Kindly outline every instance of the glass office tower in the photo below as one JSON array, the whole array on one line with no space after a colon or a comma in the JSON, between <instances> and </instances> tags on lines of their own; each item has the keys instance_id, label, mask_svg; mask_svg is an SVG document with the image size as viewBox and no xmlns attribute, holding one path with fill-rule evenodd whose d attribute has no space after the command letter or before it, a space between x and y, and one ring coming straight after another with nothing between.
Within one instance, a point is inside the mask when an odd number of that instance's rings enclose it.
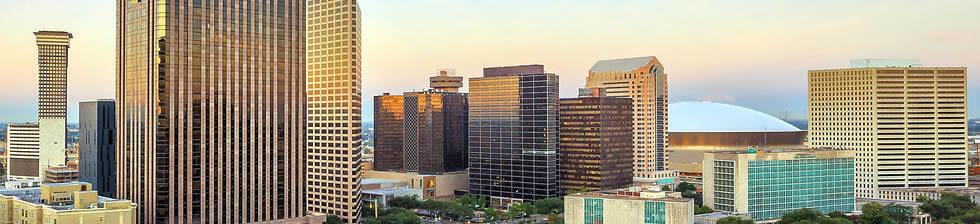
<instances>
[{"instance_id":1,"label":"glass office tower","mask_svg":"<svg viewBox=\"0 0 980 224\"><path fill-rule=\"evenodd\" d=\"M558 160L557 156L558 138L558 76L551 73L545 73L542 65L484 68L484 77L470 78L469 143L469 151L470 193L489 197L495 206L508 206L513 202L524 202L558 196Z\"/></svg>"},{"instance_id":2,"label":"glass office tower","mask_svg":"<svg viewBox=\"0 0 980 224\"><path fill-rule=\"evenodd\" d=\"M304 86L305 0L195 1L117 1L116 67L117 163L117 196L139 205L136 215L140 223L247 223L302 218L306 215L305 179L306 171L305 130L306 94Z\"/></svg>"}]
</instances>

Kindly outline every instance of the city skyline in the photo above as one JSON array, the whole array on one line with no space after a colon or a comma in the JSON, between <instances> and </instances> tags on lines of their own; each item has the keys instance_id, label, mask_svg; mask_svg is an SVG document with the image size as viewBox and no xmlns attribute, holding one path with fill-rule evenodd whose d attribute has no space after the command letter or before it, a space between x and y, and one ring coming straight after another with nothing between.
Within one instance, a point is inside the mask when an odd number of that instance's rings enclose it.
<instances>
[{"instance_id":1,"label":"city skyline","mask_svg":"<svg viewBox=\"0 0 980 224\"><path fill-rule=\"evenodd\" d=\"M482 67L530 63L547 64L550 72L562 74L560 97L571 97L584 85L589 66L596 60L656 54L670 73L670 102L702 100L733 104L794 120L806 120L806 70L846 67L851 58L920 58L923 66L980 66L977 43L980 39L980 15L970 13L970 4L980 6L978 2L909 2L905 4L883 1L848 3L848 8L822 3L773 3L765 9L755 9L749 4L720 2L668 3L622 1L612 2L532 2L515 9L515 1L459 1L386 2L360 1L364 11L364 96L374 96L386 92L396 93L422 89L437 68L455 68L463 78L479 77ZM0 37L0 48L9 53L0 56L0 65L7 70L0 85L0 116L3 122L36 121L37 110L36 50L31 48L32 32L40 30L63 30L74 34L70 69L68 122L77 123L78 101L112 98L114 37L114 15L112 2L69 1L45 5L17 1L0 3L0 24L8 27ZM976 98L980 82L968 78L969 98ZM910 17L890 12L915 7L921 16ZM17 19L42 12L54 16L24 21ZM373 120L372 110L362 110L364 121ZM970 111L968 117L980 117L980 111ZM372 102L366 101L362 108L373 108ZM970 100L968 104L973 107L980 101ZM539 35L520 35L532 31Z\"/></svg>"}]
</instances>

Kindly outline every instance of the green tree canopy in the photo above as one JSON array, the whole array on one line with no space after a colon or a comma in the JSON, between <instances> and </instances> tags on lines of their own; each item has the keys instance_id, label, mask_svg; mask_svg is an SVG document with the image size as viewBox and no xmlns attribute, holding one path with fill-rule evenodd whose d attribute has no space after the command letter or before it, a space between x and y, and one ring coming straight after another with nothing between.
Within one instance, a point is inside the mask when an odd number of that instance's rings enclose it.
<instances>
[{"instance_id":1,"label":"green tree canopy","mask_svg":"<svg viewBox=\"0 0 980 224\"><path fill-rule=\"evenodd\" d=\"M695 205L696 209L695 210L695 214L703 214L710 213L714 212L711 208L707 206L703 206Z\"/></svg>"},{"instance_id":2,"label":"green tree canopy","mask_svg":"<svg viewBox=\"0 0 980 224\"><path fill-rule=\"evenodd\" d=\"M734 216L730 216L718 220L715 224L754 224L754 221L750 219L744 219L740 217Z\"/></svg>"},{"instance_id":3,"label":"green tree canopy","mask_svg":"<svg viewBox=\"0 0 980 224\"><path fill-rule=\"evenodd\" d=\"M861 224L867 223L894 224L898 223L895 220L888 216L888 213L884 211L884 206L878 203L871 202L873 203L867 203L862 206L862 214L859 220Z\"/></svg>"},{"instance_id":4,"label":"green tree canopy","mask_svg":"<svg viewBox=\"0 0 980 224\"><path fill-rule=\"evenodd\" d=\"M693 184L685 182L682 182L678 184L674 190L676 192L696 192L697 190L697 188Z\"/></svg>"},{"instance_id":5,"label":"green tree canopy","mask_svg":"<svg viewBox=\"0 0 980 224\"><path fill-rule=\"evenodd\" d=\"M943 194L939 200L934 200L924 196L920 196L917 201L923 204L919 206L921 211L928 213L937 220L957 219L956 217L965 215L978 209L977 205L972 202L969 197L952 194Z\"/></svg>"},{"instance_id":6,"label":"green tree canopy","mask_svg":"<svg viewBox=\"0 0 980 224\"><path fill-rule=\"evenodd\" d=\"M809 223L818 224L851 224L852 222L845 218L836 218L828 217L818 211L807 208L799 209L790 212L785 214L776 224L805 224Z\"/></svg>"},{"instance_id":7,"label":"green tree canopy","mask_svg":"<svg viewBox=\"0 0 980 224\"><path fill-rule=\"evenodd\" d=\"M419 208L420 204L419 200L417 195L411 195L409 196L398 196L388 200L387 204L391 207L400 208L412 209Z\"/></svg>"},{"instance_id":8,"label":"green tree canopy","mask_svg":"<svg viewBox=\"0 0 980 224\"><path fill-rule=\"evenodd\" d=\"M345 223L342 219L335 215L330 215L326 217L326 219L325 223L328 224L345 224Z\"/></svg>"},{"instance_id":9,"label":"green tree canopy","mask_svg":"<svg viewBox=\"0 0 980 224\"><path fill-rule=\"evenodd\" d=\"M496 219L500 218L500 214L501 215L499 211L491 207L486 207L484 210L484 218L490 221L496 220Z\"/></svg>"},{"instance_id":10,"label":"green tree canopy","mask_svg":"<svg viewBox=\"0 0 980 224\"><path fill-rule=\"evenodd\" d=\"M535 211L540 214L548 214L561 213L563 209L564 205L563 200L555 197L550 197L552 198L547 198L538 200L534 203Z\"/></svg>"}]
</instances>

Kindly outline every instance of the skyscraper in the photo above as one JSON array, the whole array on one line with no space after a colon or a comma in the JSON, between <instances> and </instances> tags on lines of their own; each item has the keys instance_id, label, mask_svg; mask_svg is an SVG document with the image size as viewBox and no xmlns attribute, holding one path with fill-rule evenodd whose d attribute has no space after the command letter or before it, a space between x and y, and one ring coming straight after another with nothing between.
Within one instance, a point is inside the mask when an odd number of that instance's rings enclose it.
<instances>
[{"instance_id":1,"label":"skyscraper","mask_svg":"<svg viewBox=\"0 0 980 224\"><path fill-rule=\"evenodd\" d=\"M26 123L24 124L7 124L6 141L6 175L9 180L40 180L43 175L42 171L38 169L40 148L40 133L38 123Z\"/></svg>"},{"instance_id":2,"label":"skyscraper","mask_svg":"<svg viewBox=\"0 0 980 224\"><path fill-rule=\"evenodd\" d=\"M513 202L524 202L558 196L558 160L557 156L558 138L558 76L552 73L545 73L542 65L524 65L492 68L484 68L484 77L470 78L469 113L469 171L470 179L469 190L472 194L489 197L492 204L496 206L508 206Z\"/></svg>"},{"instance_id":3,"label":"skyscraper","mask_svg":"<svg viewBox=\"0 0 980 224\"><path fill-rule=\"evenodd\" d=\"M400 171L404 169L403 159L404 149L404 118L405 114L404 95L391 95L386 93L383 95L374 97L374 133L375 149L374 147L375 170Z\"/></svg>"},{"instance_id":4,"label":"skyscraper","mask_svg":"<svg viewBox=\"0 0 980 224\"><path fill-rule=\"evenodd\" d=\"M560 174L561 189L565 191L585 188L591 191L617 189L633 183L632 164L633 159L632 134L632 100L628 98L607 97L602 89L582 89L578 98L561 98L559 105L559 144Z\"/></svg>"},{"instance_id":5,"label":"skyscraper","mask_svg":"<svg viewBox=\"0 0 980 224\"><path fill-rule=\"evenodd\" d=\"M817 70L809 70L808 142L811 147L823 147L856 150L855 163L857 198L879 198L878 190L882 188L953 187L967 187L966 67L925 67L907 66L903 65L893 67L869 67ZM876 61L863 64L881 64Z\"/></svg>"},{"instance_id":6,"label":"skyscraper","mask_svg":"<svg viewBox=\"0 0 980 224\"><path fill-rule=\"evenodd\" d=\"M39 89L39 107L40 147L38 172L41 174L50 167L58 167L65 166L67 158L65 152L67 100L67 86L68 56L69 44L72 34L60 31L39 31L34 33L36 37L36 42L38 49Z\"/></svg>"},{"instance_id":7,"label":"skyscraper","mask_svg":"<svg viewBox=\"0 0 980 224\"><path fill-rule=\"evenodd\" d=\"M609 96L618 97L628 97L633 99L633 117L634 177L641 178L652 178L657 176L656 171L667 169L668 156L666 151L667 145L667 121L668 103L667 76L661 63L654 56L605 60L598 61L590 70L585 88L604 88Z\"/></svg>"},{"instance_id":8,"label":"skyscraper","mask_svg":"<svg viewBox=\"0 0 980 224\"><path fill-rule=\"evenodd\" d=\"M91 183L100 196L116 198L116 164L115 141L116 130L115 101L111 99L81 102L79 106L79 159L78 176L81 181Z\"/></svg>"},{"instance_id":9,"label":"skyscraper","mask_svg":"<svg viewBox=\"0 0 980 224\"><path fill-rule=\"evenodd\" d=\"M350 223L354 223L360 215L361 145L361 33L360 9L356 0L310 0L307 5L307 49L306 53L308 125L308 158L307 195L309 210L315 213L336 215Z\"/></svg>"},{"instance_id":10,"label":"skyscraper","mask_svg":"<svg viewBox=\"0 0 980 224\"><path fill-rule=\"evenodd\" d=\"M305 132L306 92L304 86L305 0L250 0L241 1L117 1L116 113L117 117L117 197L134 201L138 206L137 216L140 223L244 223L305 218L305 181L306 169Z\"/></svg>"},{"instance_id":11,"label":"skyscraper","mask_svg":"<svg viewBox=\"0 0 980 224\"><path fill-rule=\"evenodd\" d=\"M430 174L464 170L466 168L467 130L467 110L468 106L467 93L424 91L422 92L407 92L402 95L395 95L385 94L381 96L375 96L375 170L409 171Z\"/></svg>"}]
</instances>

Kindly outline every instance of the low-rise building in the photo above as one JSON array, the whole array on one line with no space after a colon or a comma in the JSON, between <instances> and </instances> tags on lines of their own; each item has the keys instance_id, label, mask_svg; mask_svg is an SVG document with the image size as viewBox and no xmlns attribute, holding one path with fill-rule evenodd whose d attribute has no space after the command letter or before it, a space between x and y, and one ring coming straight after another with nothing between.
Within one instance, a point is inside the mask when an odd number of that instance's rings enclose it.
<instances>
[{"instance_id":1,"label":"low-rise building","mask_svg":"<svg viewBox=\"0 0 980 224\"><path fill-rule=\"evenodd\" d=\"M854 151L844 150L813 149L805 150L757 150L752 149L743 151L705 152L703 174L704 204L715 210L738 214L747 214L756 220L779 219L786 213L803 208L808 208L824 213L836 211L845 212L855 210Z\"/></svg>"},{"instance_id":2,"label":"low-rise building","mask_svg":"<svg viewBox=\"0 0 980 224\"><path fill-rule=\"evenodd\" d=\"M929 224L933 223L933 217L929 214L921 211L919 207L923 203L905 201L889 200L878 199L858 198L856 201L857 209L861 209L865 204L872 203L877 203L886 206L885 210L896 209L900 209L899 211L909 215L910 220L902 221L898 219L899 223L920 224ZM845 215L850 216L859 216L864 213L859 210L850 212L846 212Z\"/></svg>"},{"instance_id":3,"label":"low-rise building","mask_svg":"<svg viewBox=\"0 0 980 224\"><path fill-rule=\"evenodd\" d=\"M412 188L408 186L408 183L400 181L377 179L363 179L361 183L362 191L362 200L364 200L366 204L372 206L376 204L382 206L386 206L388 201L389 200L395 197L406 196L417 196L420 200L423 196L423 190L419 188Z\"/></svg>"},{"instance_id":4,"label":"low-rise building","mask_svg":"<svg viewBox=\"0 0 980 224\"><path fill-rule=\"evenodd\" d=\"M454 198L454 193L458 190L466 190L468 185L468 176L466 171L450 172L430 175L411 172L383 171L372 170L363 170L363 179L374 179L398 181L406 183L405 186L412 189L420 189L422 192L419 199L424 200L432 199L437 200L450 200Z\"/></svg>"},{"instance_id":5,"label":"low-rise building","mask_svg":"<svg viewBox=\"0 0 980 224\"><path fill-rule=\"evenodd\" d=\"M693 199L681 197L679 192L668 192L652 190L645 190L637 187L633 188L603 191L597 191L572 194L565 197L564 202L564 223L575 224L630 223L645 224L649 223L658 224L689 224L694 223L694 203Z\"/></svg>"},{"instance_id":6,"label":"low-rise building","mask_svg":"<svg viewBox=\"0 0 980 224\"><path fill-rule=\"evenodd\" d=\"M74 182L79 181L79 176L77 168L65 167L52 167L45 170L45 183L59 183Z\"/></svg>"},{"instance_id":7,"label":"low-rise building","mask_svg":"<svg viewBox=\"0 0 980 224\"><path fill-rule=\"evenodd\" d=\"M57 183L43 184L38 188L26 188L10 190L0 190L0 223L42 223L46 224L101 223L136 223L135 213L137 205L127 200L120 200L98 196L96 191L92 190L91 184L82 182L72 182L70 183Z\"/></svg>"},{"instance_id":8,"label":"low-rise building","mask_svg":"<svg viewBox=\"0 0 980 224\"><path fill-rule=\"evenodd\" d=\"M922 195L934 200L939 200L943 194L954 194L962 196L969 197L971 201L979 205L980 205L980 188L974 187L961 187L957 188L879 188L879 199L906 202L915 202Z\"/></svg>"}]
</instances>

